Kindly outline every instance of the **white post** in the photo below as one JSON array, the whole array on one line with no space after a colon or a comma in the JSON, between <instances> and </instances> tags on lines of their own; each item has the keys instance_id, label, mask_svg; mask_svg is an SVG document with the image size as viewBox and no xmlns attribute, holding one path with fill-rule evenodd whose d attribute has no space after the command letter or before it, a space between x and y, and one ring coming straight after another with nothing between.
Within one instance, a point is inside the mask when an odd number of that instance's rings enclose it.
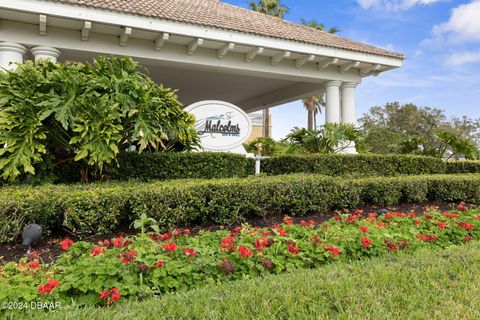
<instances>
[{"instance_id":1,"label":"white post","mask_svg":"<svg viewBox=\"0 0 480 320\"><path fill-rule=\"evenodd\" d=\"M44 59L49 61L53 63L57 63L57 58L59 57L61 53L58 49L51 47L42 46L38 46L31 49L32 54L34 55L34 59L36 63Z\"/></svg>"},{"instance_id":2,"label":"white post","mask_svg":"<svg viewBox=\"0 0 480 320\"><path fill-rule=\"evenodd\" d=\"M27 52L27 48L17 43L9 42L0 42L0 69L13 70L17 69L16 63L23 63L23 55Z\"/></svg>"},{"instance_id":3,"label":"white post","mask_svg":"<svg viewBox=\"0 0 480 320\"><path fill-rule=\"evenodd\" d=\"M260 174L261 166L261 157L258 153L256 156L255 154L255 175L259 175Z\"/></svg>"},{"instance_id":4,"label":"white post","mask_svg":"<svg viewBox=\"0 0 480 320\"><path fill-rule=\"evenodd\" d=\"M347 124L356 124L355 107L355 90L357 83L352 82L343 83L341 89L342 101L341 105L342 123ZM347 154L357 154L354 142L350 142L350 144L341 152Z\"/></svg>"},{"instance_id":5,"label":"white post","mask_svg":"<svg viewBox=\"0 0 480 320\"><path fill-rule=\"evenodd\" d=\"M342 83L341 81L329 81L325 83L326 89L326 123L340 123L340 87Z\"/></svg>"}]
</instances>

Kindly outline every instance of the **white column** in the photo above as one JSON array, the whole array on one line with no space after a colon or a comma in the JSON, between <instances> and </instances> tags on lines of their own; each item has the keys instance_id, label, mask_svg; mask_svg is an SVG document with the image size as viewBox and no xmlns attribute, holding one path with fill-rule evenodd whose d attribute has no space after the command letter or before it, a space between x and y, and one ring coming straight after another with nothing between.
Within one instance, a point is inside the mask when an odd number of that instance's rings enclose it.
<instances>
[{"instance_id":1,"label":"white column","mask_svg":"<svg viewBox=\"0 0 480 320\"><path fill-rule=\"evenodd\" d=\"M355 107L355 89L358 83L350 82L345 82L341 87L341 94L342 98L341 105L342 123L356 124ZM354 141L350 143L341 153L348 154L357 154Z\"/></svg>"},{"instance_id":2,"label":"white column","mask_svg":"<svg viewBox=\"0 0 480 320\"><path fill-rule=\"evenodd\" d=\"M34 59L36 63L41 60L44 59L49 61L53 63L57 63L57 58L59 57L61 53L58 49L51 47L42 46L32 47L31 51L34 56Z\"/></svg>"},{"instance_id":3,"label":"white column","mask_svg":"<svg viewBox=\"0 0 480 320\"><path fill-rule=\"evenodd\" d=\"M17 43L9 42L0 42L0 69L13 70L17 68L16 63L23 63L23 55L27 52L27 48Z\"/></svg>"},{"instance_id":4,"label":"white column","mask_svg":"<svg viewBox=\"0 0 480 320\"><path fill-rule=\"evenodd\" d=\"M358 83L348 82L343 84L341 87L342 103L341 111L342 117L342 123L349 123L354 124L356 123L355 108L355 89Z\"/></svg>"},{"instance_id":5,"label":"white column","mask_svg":"<svg viewBox=\"0 0 480 320\"><path fill-rule=\"evenodd\" d=\"M329 81L325 83L326 89L326 118L325 123L340 123L340 87L342 83L341 81Z\"/></svg>"}]
</instances>

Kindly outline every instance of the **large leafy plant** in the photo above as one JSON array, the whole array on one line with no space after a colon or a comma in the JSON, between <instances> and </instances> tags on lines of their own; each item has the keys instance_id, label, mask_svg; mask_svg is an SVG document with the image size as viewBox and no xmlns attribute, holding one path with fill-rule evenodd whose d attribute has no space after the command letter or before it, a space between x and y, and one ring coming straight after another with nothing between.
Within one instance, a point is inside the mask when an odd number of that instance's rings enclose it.
<instances>
[{"instance_id":1,"label":"large leafy plant","mask_svg":"<svg viewBox=\"0 0 480 320\"><path fill-rule=\"evenodd\" d=\"M22 173L34 174L40 163L50 163L54 166L59 163L70 161L80 162L84 168L95 168L100 171L110 164L114 164L116 156L121 152L128 149L156 151L165 151L175 148L187 148L197 141L193 117L184 111L174 91L157 84L144 74L138 71L140 65L129 58L99 57L91 64L71 62L60 64L44 62L35 65L31 62L21 65L14 71L6 71L0 74L0 143L4 146L0 151L0 168L4 179L13 180Z\"/></svg>"}]
</instances>

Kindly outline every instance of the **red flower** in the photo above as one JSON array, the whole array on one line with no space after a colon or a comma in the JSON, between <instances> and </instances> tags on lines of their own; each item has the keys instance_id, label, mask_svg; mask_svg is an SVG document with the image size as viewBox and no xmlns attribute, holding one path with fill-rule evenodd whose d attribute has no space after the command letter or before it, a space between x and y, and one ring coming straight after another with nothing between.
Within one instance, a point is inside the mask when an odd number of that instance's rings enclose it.
<instances>
[{"instance_id":1,"label":"red flower","mask_svg":"<svg viewBox=\"0 0 480 320\"><path fill-rule=\"evenodd\" d=\"M311 227L315 226L316 222L314 220L310 220L306 221L305 220L301 220L300 225L304 227Z\"/></svg>"},{"instance_id":2,"label":"red flower","mask_svg":"<svg viewBox=\"0 0 480 320\"><path fill-rule=\"evenodd\" d=\"M162 234L160 237L161 240L164 241L168 240L172 238L172 235L169 233L164 233L166 234Z\"/></svg>"},{"instance_id":3,"label":"red flower","mask_svg":"<svg viewBox=\"0 0 480 320\"><path fill-rule=\"evenodd\" d=\"M338 221L342 220L341 216L337 215L333 217L335 218L334 219L337 221Z\"/></svg>"},{"instance_id":4,"label":"red flower","mask_svg":"<svg viewBox=\"0 0 480 320\"><path fill-rule=\"evenodd\" d=\"M243 246L239 246L239 249L238 250L242 256L248 258L246 257L250 257L253 253L253 251L248 249L247 247Z\"/></svg>"},{"instance_id":5,"label":"red flower","mask_svg":"<svg viewBox=\"0 0 480 320\"><path fill-rule=\"evenodd\" d=\"M443 230L448 225L444 222L438 222L438 227Z\"/></svg>"},{"instance_id":6,"label":"red flower","mask_svg":"<svg viewBox=\"0 0 480 320\"><path fill-rule=\"evenodd\" d=\"M226 237L221 240L221 245L220 243L221 248L226 249L232 246L233 246L234 240L234 238L230 236L228 237Z\"/></svg>"},{"instance_id":7,"label":"red flower","mask_svg":"<svg viewBox=\"0 0 480 320\"><path fill-rule=\"evenodd\" d=\"M99 297L101 300L106 301L109 305L116 301L120 299L121 295L118 289L117 288L113 288L110 290L102 290L104 291L100 292Z\"/></svg>"},{"instance_id":8,"label":"red flower","mask_svg":"<svg viewBox=\"0 0 480 320\"><path fill-rule=\"evenodd\" d=\"M129 242L124 240L126 239L122 236L117 238L112 239L112 244L113 244L115 248L121 248L127 245L128 245Z\"/></svg>"},{"instance_id":9,"label":"red flower","mask_svg":"<svg viewBox=\"0 0 480 320\"><path fill-rule=\"evenodd\" d=\"M284 224L289 225L293 225L294 223L293 219L289 218L291 217L285 216L283 220Z\"/></svg>"},{"instance_id":10,"label":"red flower","mask_svg":"<svg viewBox=\"0 0 480 320\"><path fill-rule=\"evenodd\" d=\"M91 251L91 252L93 256L97 256L104 253L104 247L94 246Z\"/></svg>"},{"instance_id":11,"label":"red flower","mask_svg":"<svg viewBox=\"0 0 480 320\"><path fill-rule=\"evenodd\" d=\"M122 264L128 264L135 261L137 252L136 250L132 249L133 250L126 251L121 253L117 255L122 261Z\"/></svg>"},{"instance_id":12,"label":"red flower","mask_svg":"<svg viewBox=\"0 0 480 320\"><path fill-rule=\"evenodd\" d=\"M39 253L35 250L31 250L28 254L28 257L31 259L38 259L40 257Z\"/></svg>"},{"instance_id":13,"label":"red flower","mask_svg":"<svg viewBox=\"0 0 480 320\"><path fill-rule=\"evenodd\" d=\"M191 232L191 230L189 229L184 229L183 231L183 235L186 236L190 234Z\"/></svg>"},{"instance_id":14,"label":"red flower","mask_svg":"<svg viewBox=\"0 0 480 320\"><path fill-rule=\"evenodd\" d=\"M196 252L195 250L190 248L187 248L183 250L183 253L187 255L187 256L194 257L198 254Z\"/></svg>"},{"instance_id":15,"label":"red flower","mask_svg":"<svg viewBox=\"0 0 480 320\"><path fill-rule=\"evenodd\" d=\"M29 263L29 268L34 269L38 268L40 265L40 264L38 260L34 260Z\"/></svg>"},{"instance_id":16,"label":"red flower","mask_svg":"<svg viewBox=\"0 0 480 320\"><path fill-rule=\"evenodd\" d=\"M65 239L59 243L59 244L64 251L68 250L68 249L74 242L74 241L68 238Z\"/></svg>"},{"instance_id":17,"label":"red flower","mask_svg":"<svg viewBox=\"0 0 480 320\"><path fill-rule=\"evenodd\" d=\"M370 232L369 231L368 227L364 226L359 226L359 228L362 232L366 233Z\"/></svg>"},{"instance_id":18,"label":"red flower","mask_svg":"<svg viewBox=\"0 0 480 320\"><path fill-rule=\"evenodd\" d=\"M172 252L177 250L177 244L175 243L166 243L162 246L166 251L171 252Z\"/></svg>"},{"instance_id":19,"label":"red flower","mask_svg":"<svg viewBox=\"0 0 480 320\"><path fill-rule=\"evenodd\" d=\"M356 217L358 216L354 214L349 216L348 216L346 220L347 223L354 223L356 222L358 217Z\"/></svg>"},{"instance_id":20,"label":"red flower","mask_svg":"<svg viewBox=\"0 0 480 320\"><path fill-rule=\"evenodd\" d=\"M354 209L354 214L359 215L363 214L364 211L360 209L356 209L355 211Z\"/></svg>"},{"instance_id":21,"label":"red flower","mask_svg":"<svg viewBox=\"0 0 480 320\"><path fill-rule=\"evenodd\" d=\"M300 248L291 244L288 245L288 250L293 254L297 254L299 252Z\"/></svg>"},{"instance_id":22,"label":"red flower","mask_svg":"<svg viewBox=\"0 0 480 320\"><path fill-rule=\"evenodd\" d=\"M465 239L467 242L473 240L473 239L474 238L469 235L465 235Z\"/></svg>"},{"instance_id":23,"label":"red flower","mask_svg":"<svg viewBox=\"0 0 480 320\"><path fill-rule=\"evenodd\" d=\"M416 213L414 212L409 212L407 215L408 218L411 218L416 217Z\"/></svg>"},{"instance_id":24,"label":"red flower","mask_svg":"<svg viewBox=\"0 0 480 320\"><path fill-rule=\"evenodd\" d=\"M266 230L261 233L263 234L261 235L266 236L270 235L270 231Z\"/></svg>"},{"instance_id":25,"label":"red flower","mask_svg":"<svg viewBox=\"0 0 480 320\"><path fill-rule=\"evenodd\" d=\"M459 218L458 217L458 215L457 214L449 213L442 213L442 215L448 218L455 219Z\"/></svg>"},{"instance_id":26,"label":"red flower","mask_svg":"<svg viewBox=\"0 0 480 320\"><path fill-rule=\"evenodd\" d=\"M419 239L423 240L421 241L426 241L431 242L435 241L437 237L436 235L422 234L418 234L416 237Z\"/></svg>"},{"instance_id":27,"label":"red flower","mask_svg":"<svg viewBox=\"0 0 480 320\"><path fill-rule=\"evenodd\" d=\"M388 226L388 224L381 221L380 221L376 223L376 227L379 228L387 228Z\"/></svg>"},{"instance_id":28,"label":"red flower","mask_svg":"<svg viewBox=\"0 0 480 320\"><path fill-rule=\"evenodd\" d=\"M324 248L326 251L330 251L331 252L333 256L339 256L340 252L340 249L332 245L330 246L324 246Z\"/></svg>"},{"instance_id":29,"label":"red flower","mask_svg":"<svg viewBox=\"0 0 480 320\"><path fill-rule=\"evenodd\" d=\"M376 218L377 214L373 212L368 214L368 218L372 220Z\"/></svg>"},{"instance_id":30,"label":"red flower","mask_svg":"<svg viewBox=\"0 0 480 320\"><path fill-rule=\"evenodd\" d=\"M367 237L363 237L360 239L362 243L362 246L366 248L370 247L373 242L372 240Z\"/></svg>"},{"instance_id":31,"label":"red flower","mask_svg":"<svg viewBox=\"0 0 480 320\"><path fill-rule=\"evenodd\" d=\"M473 230L474 228L475 227L471 224L466 222L462 222L458 223L459 226L464 229L469 230Z\"/></svg>"},{"instance_id":32,"label":"red flower","mask_svg":"<svg viewBox=\"0 0 480 320\"><path fill-rule=\"evenodd\" d=\"M155 269L159 268L163 268L164 266L164 261L162 260L160 260L156 262L151 266Z\"/></svg>"},{"instance_id":33,"label":"red flower","mask_svg":"<svg viewBox=\"0 0 480 320\"><path fill-rule=\"evenodd\" d=\"M289 234L285 231L287 230L285 230L279 226L276 226L274 227L276 231L277 231L280 236L285 237Z\"/></svg>"},{"instance_id":34,"label":"red flower","mask_svg":"<svg viewBox=\"0 0 480 320\"><path fill-rule=\"evenodd\" d=\"M59 286L60 285L59 281L55 279L50 279L52 280L48 280L46 284L38 286L38 292L41 294L50 294L53 290L55 288Z\"/></svg>"},{"instance_id":35,"label":"red flower","mask_svg":"<svg viewBox=\"0 0 480 320\"><path fill-rule=\"evenodd\" d=\"M463 212L467 211L467 207L466 207L464 202L462 201L456 208L457 211L462 212Z\"/></svg>"},{"instance_id":36,"label":"red flower","mask_svg":"<svg viewBox=\"0 0 480 320\"><path fill-rule=\"evenodd\" d=\"M265 247L265 246L269 246L269 242L267 238L259 238L257 239L256 240L254 245L255 247L258 251L263 251Z\"/></svg>"},{"instance_id":37,"label":"red flower","mask_svg":"<svg viewBox=\"0 0 480 320\"><path fill-rule=\"evenodd\" d=\"M395 216L391 213L386 213L385 212L384 217L388 219L393 219L394 217Z\"/></svg>"}]
</instances>

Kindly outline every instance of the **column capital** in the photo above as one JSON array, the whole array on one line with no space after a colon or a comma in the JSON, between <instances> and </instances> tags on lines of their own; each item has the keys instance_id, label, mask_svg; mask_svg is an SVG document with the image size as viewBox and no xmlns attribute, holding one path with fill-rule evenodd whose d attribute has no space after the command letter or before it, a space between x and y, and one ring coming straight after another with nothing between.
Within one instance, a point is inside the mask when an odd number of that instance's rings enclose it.
<instances>
[{"instance_id":1,"label":"column capital","mask_svg":"<svg viewBox=\"0 0 480 320\"><path fill-rule=\"evenodd\" d=\"M331 80L333 81L329 81L325 82L325 87L340 87L342 84L342 82L337 80Z\"/></svg>"},{"instance_id":2,"label":"column capital","mask_svg":"<svg viewBox=\"0 0 480 320\"><path fill-rule=\"evenodd\" d=\"M358 85L358 83L354 82L344 82L343 84L342 82L341 88L356 88Z\"/></svg>"},{"instance_id":3,"label":"column capital","mask_svg":"<svg viewBox=\"0 0 480 320\"><path fill-rule=\"evenodd\" d=\"M0 51L5 51L18 53L22 55L23 55L27 52L27 48L24 46L20 44L12 42L0 42Z\"/></svg>"},{"instance_id":4,"label":"column capital","mask_svg":"<svg viewBox=\"0 0 480 320\"><path fill-rule=\"evenodd\" d=\"M40 56L43 58L44 57L48 57L55 58L55 59L59 57L61 53L60 50L57 49L52 47L42 46L38 46L31 48L31 50L32 53L35 57Z\"/></svg>"}]
</instances>

